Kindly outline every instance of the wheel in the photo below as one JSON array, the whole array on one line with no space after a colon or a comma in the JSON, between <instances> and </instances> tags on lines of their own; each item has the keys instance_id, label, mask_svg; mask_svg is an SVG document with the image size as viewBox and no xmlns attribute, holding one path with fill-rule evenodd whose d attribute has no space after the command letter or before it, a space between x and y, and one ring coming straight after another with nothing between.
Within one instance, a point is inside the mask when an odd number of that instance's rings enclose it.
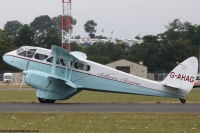
<instances>
[{"instance_id":1,"label":"wheel","mask_svg":"<svg viewBox=\"0 0 200 133\"><path fill-rule=\"evenodd\" d=\"M38 97L39 102L42 103L54 103L56 100L47 99L41 98Z\"/></svg>"},{"instance_id":2,"label":"wheel","mask_svg":"<svg viewBox=\"0 0 200 133\"><path fill-rule=\"evenodd\" d=\"M186 103L186 100L184 99L179 98L182 104Z\"/></svg>"},{"instance_id":3,"label":"wheel","mask_svg":"<svg viewBox=\"0 0 200 133\"><path fill-rule=\"evenodd\" d=\"M48 100L43 98L40 98L38 97L39 102L42 103L48 103Z\"/></svg>"},{"instance_id":4,"label":"wheel","mask_svg":"<svg viewBox=\"0 0 200 133\"><path fill-rule=\"evenodd\" d=\"M48 99L48 103L53 103L57 100L52 100Z\"/></svg>"}]
</instances>

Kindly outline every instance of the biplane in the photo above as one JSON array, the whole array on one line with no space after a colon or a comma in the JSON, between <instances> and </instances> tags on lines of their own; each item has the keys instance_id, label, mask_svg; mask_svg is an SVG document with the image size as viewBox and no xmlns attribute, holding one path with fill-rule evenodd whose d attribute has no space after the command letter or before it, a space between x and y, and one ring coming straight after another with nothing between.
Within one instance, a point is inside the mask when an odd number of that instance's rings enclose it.
<instances>
[{"instance_id":1,"label":"biplane","mask_svg":"<svg viewBox=\"0 0 200 133\"><path fill-rule=\"evenodd\" d=\"M36 89L36 95L40 103L53 103L57 100L66 100L70 98L83 90L120 93L153 96L165 97L174 98L179 98L182 104L186 102L186 101L183 97L189 93L192 90L197 73L198 69L198 61L196 57L191 57L180 63L172 70L162 82L158 82L146 79L129 74L106 66L92 61L87 60L86 54L76 51L69 51L66 49L53 45L51 49L47 49L38 47L28 46L23 46L13 51L7 53L3 55L3 59L6 63L23 71L24 76L24 80L27 85L31 86Z\"/></svg>"}]
</instances>

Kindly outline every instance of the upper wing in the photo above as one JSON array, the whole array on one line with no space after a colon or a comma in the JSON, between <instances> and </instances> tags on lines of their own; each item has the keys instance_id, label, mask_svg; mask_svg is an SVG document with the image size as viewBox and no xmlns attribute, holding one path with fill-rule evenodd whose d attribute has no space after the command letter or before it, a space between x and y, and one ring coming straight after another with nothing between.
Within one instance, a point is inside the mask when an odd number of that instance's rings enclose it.
<instances>
[{"instance_id":1,"label":"upper wing","mask_svg":"<svg viewBox=\"0 0 200 133\"><path fill-rule=\"evenodd\" d=\"M78 51L71 52L66 49L53 45L51 49L52 51L53 57L53 61L52 70L50 76L48 78L50 81L55 82L59 81L60 80L66 82L64 83L72 87L73 88L77 88L79 87L70 80L72 71L74 67L70 68L70 71L69 76L65 76L67 75L64 76L68 78L66 78L60 77L55 74L56 70L56 63L58 58L61 57L65 57L65 58L68 62L69 60L72 61L72 67L76 61L87 62L87 58L86 54L83 53ZM66 65L66 70L68 69L68 65ZM65 74L67 74L66 72Z\"/></svg>"},{"instance_id":2,"label":"upper wing","mask_svg":"<svg viewBox=\"0 0 200 133\"><path fill-rule=\"evenodd\" d=\"M58 55L59 56L67 56L72 59L78 60L86 62L87 57L86 54L82 53L83 52L75 51L71 52L66 49L53 45L51 49L53 53Z\"/></svg>"}]
</instances>

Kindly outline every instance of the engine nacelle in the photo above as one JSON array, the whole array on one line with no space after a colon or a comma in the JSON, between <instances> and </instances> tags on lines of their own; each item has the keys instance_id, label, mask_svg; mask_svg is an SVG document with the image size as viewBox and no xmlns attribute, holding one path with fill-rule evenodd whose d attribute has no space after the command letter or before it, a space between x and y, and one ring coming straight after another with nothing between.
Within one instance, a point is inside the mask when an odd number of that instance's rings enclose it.
<instances>
[{"instance_id":1,"label":"engine nacelle","mask_svg":"<svg viewBox=\"0 0 200 133\"><path fill-rule=\"evenodd\" d=\"M61 80L55 81L50 81L48 77L50 77L50 74L43 72L31 70L27 70L26 72L25 81L26 84L35 88L36 90L36 96L40 98L56 100L66 100L83 90L79 89L73 88L65 84L65 81Z\"/></svg>"}]
</instances>

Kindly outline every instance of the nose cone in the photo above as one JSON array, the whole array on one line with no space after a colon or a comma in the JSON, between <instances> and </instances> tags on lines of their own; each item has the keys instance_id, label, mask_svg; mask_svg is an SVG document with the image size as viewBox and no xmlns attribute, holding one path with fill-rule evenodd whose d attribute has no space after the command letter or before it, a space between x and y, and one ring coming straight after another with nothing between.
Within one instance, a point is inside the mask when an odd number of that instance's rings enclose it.
<instances>
[{"instance_id":1,"label":"nose cone","mask_svg":"<svg viewBox=\"0 0 200 133\"><path fill-rule=\"evenodd\" d=\"M2 58L5 63L9 64L8 61L9 63L8 58L8 53L7 53L3 55Z\"/></svg>"},{"instance_id":2,"label":"nose cone","mask_svg":"<svg viewBox=\"0 0 200 133\"><path fill-rule=\"evenodd\" d=\"M15 54L16 56L16 50L9 52L4 54L2 57L3 61L8 64L11 65L13 64L13 58Z\"/></svg>"}]
</instances>

